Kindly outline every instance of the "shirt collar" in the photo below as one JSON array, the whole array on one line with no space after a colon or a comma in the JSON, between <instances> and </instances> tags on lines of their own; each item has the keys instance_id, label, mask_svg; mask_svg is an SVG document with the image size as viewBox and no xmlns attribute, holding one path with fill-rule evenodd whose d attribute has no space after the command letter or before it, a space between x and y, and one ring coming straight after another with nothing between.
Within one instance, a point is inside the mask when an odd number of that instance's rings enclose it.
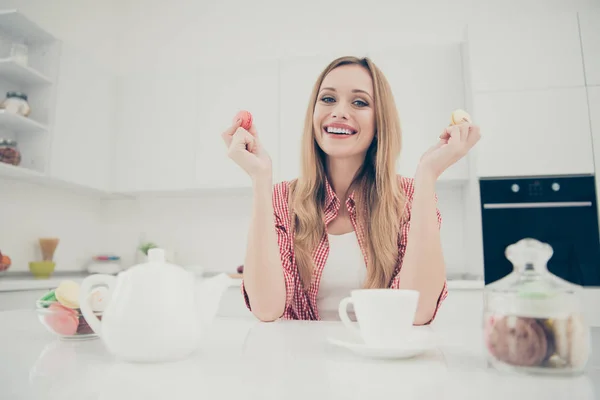
<instances>
[{"instance_id":1,"label":"shirt collar","mask_svg":"<svg viewBox=\"0 0 600 400\"><path fill-rule=\"evenodd\" d=\"M325 203L325 210L329 209L333 203L335 210L338 210L340 205L340 201L332 187L327 176L325 176L325 190L326 194ZM347 207L354 204L354 198L356 192L352 191L346 200Z\"/></svg>"}]
</instances>

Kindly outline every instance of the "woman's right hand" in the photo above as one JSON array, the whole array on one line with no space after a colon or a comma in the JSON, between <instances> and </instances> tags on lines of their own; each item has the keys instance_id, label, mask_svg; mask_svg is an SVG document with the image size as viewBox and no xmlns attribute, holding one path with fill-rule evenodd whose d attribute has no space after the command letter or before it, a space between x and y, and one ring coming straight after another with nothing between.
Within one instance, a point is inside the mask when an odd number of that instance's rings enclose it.
<instances>
[{"instance_id":1,"label":"woman's right hand","mask_svg":"<svg viewBox=\"0 0 600 400\"><path fill-rule=\"evenodd\" d=\"M246 172L253 179L261 177L271 177L272 171L272 165L271 158L261 144L256 130L253 124L248 131L240 126L242 120L236 120L232 126L222 133L222 137L228 149L228 156Z\"/></svg>"}]
</instances>

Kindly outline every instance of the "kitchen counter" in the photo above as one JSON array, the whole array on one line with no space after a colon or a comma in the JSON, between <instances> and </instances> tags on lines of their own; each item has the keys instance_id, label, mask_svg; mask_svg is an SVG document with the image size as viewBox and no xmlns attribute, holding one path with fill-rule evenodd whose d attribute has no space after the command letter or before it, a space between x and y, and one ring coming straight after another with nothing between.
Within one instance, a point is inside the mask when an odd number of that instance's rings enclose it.
<instances>
[{"instance_id":1,"label":"kitchen counter","mask_svg":"<svg viewBox=\"0 0 600 400\"><path fill-rule=\"evenodd\" d=\"M410 360L385 361L363 358L328 343L327 337L342 337L348 333L340 322L279 321L272 323L262 323L252 318L217 318L207 332L202 345L194 356L184 361L161 364L128 364L115 361L106 351L100 339L84 341L63 341L56 339L43 328L32 310L0 312L0 399L113 399L290 399L380 399L512 399L597 399L600 393L600 329L593 328L593 356L584 375L568 378L554 378L539 376L518 376L503 374L487 368L483 358L481 328L478 312L473 312L458 319L444 319L422 328L434 337L436 348Z\"/></svg>"},{"instance_id":2,"label":"kitchen counter","mask_svg":"<svg viewBox=\"0 0 600 400\"><path fill-rule=\"evenodd\" d=\"M84 271L57 271L49 279L37 279L27 272L12 273L0 276L0 292L20 291L46 289L56 288L62 280L72 280L80 284L86 276L91 275ZM449 289L473 290L483 289L485 283L481 280L453 279L448 279L448 285ZM241 284L241 279L235 279L235 284ZM214 276L215 272L205 274Z\"/></svg>"}]
</instances>

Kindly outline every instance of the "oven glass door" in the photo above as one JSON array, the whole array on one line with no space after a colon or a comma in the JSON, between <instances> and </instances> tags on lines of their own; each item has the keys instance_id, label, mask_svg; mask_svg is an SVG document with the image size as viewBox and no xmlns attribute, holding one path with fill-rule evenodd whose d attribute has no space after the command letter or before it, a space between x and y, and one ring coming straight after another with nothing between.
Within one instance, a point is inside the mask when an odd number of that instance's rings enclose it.
<instances>
[{"instance_id":1,"label":"oven glass door","mask_svg":"<svg viewBox=\"0 0 600 400\"><path fill-rule=\"evenodd\" d=\"M597 215L592 202L575 201L569 202L495 204L484 204L482 210L484 253L484 268L485 284L491 283L509 274L513 269L513 265L505 256L506 247L524 238L534 238L553 247L553 255L548 264L549 271L563 279L584 286L600 286L600 244L598 234Z\"/></svg>"}]
</instances>

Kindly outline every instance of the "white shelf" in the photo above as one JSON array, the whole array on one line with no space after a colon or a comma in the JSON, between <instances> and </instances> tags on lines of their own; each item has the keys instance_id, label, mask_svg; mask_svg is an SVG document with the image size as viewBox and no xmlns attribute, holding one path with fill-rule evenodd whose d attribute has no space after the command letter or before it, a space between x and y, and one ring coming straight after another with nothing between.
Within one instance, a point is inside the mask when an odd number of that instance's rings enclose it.
<instances>
[{"instance_id":1,"label":"white shelf","mask_svg":"<svg viewBox=\"0 0 600 400\"><path fill-rule=\"evenodd\" d=\"M9 164L0 162L0 176L2 177L14 179L15 178L23 179L25 180L40 179L44 178L44 174L38 171L18 166L14 166Z\"/></svg>"},{"instance_id":2,"label":"white shelf","mask_svg":"<svg viewBox=\"0 0 600 400\"><path fill-rule=\"evenodd\" d=\"M46 126L29 118L14 114L5 110L0 110L0 129L4 129L9 130L17 134L26 133L39 133L44 132L48 129Z\"/></svg>"},{"instance_id":3,"label":"white shelf","mask_svg":"<svg viewBox=\"0 0 600 400\"><path fill-rule=\"evenodd\" d=\"M40 27L34 22L29 19L24 15L14 8L10 10L4 10L0 11L0 30L9 35L12 40L19 40L24 39L28 43L42 43L40 44L50 43L56 40L52 35Z\"/></svg>"},{"instance_id":4,"label":"white shelf","mask_svg":"<svg viewBox=\"0 0 600 400\"><path fill-rule=\"evenodd\" d=\"M102 198L103 199L114 199L131 198L132 196L124 194L105 191L65 181L61 179L50 176L42 172L18 166L15 166L0 162L0 180L5 179L19 181L46 187L67 190L72 193L77 193L83 195Z\"/></svg>"},{"instance_id":5,"label":"white shelf","mask_svg":"<svg viewBox=\"0 0 600 400\"><path fill-rule=\"evenodd\" d=\"M27 85L48 84L53 83L50 79L39 72L29 67L17 63L11 58L4 59L0 59L0 77L3 77L12 82L15 83Z\"/></svg>"}]
</instances>

